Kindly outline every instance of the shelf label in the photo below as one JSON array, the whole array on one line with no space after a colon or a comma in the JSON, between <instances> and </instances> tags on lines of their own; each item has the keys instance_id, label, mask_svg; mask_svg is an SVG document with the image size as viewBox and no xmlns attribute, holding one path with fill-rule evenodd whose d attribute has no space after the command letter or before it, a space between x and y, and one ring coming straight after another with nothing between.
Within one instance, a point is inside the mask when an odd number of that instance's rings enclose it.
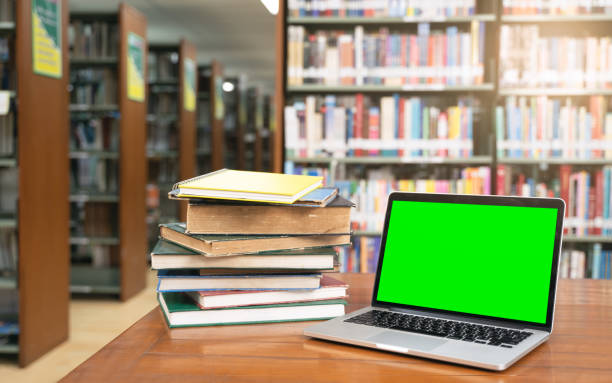
<instances>
[{"instance_id":1,"label":"shelf label","mask_svg":"<svg viewBox=\"0 0 612 383\"><path fill-rule=\"evenodd\" d=\"M145 88L144 81L144 39L133 32L128 33L127 70L127 81L128 99L133 101L144 102L144 92Z\"/></svg>"},{"instance_id":2,"label":"shelf label","mask_svg":"<svg viewBox=\"0 0 612 383\"><path fill-rule=\"evenodd\" d=\"M195 65L194 61L190 58L185 58L184 62L183 95L183 104L185 110L190 111L195 111L196 101L196 90ZM222 91L220 89L216 91Z\"/></svg>"},{"instance_id":3,"label":"shelf label","mask_svg":"<svg viewBox=\"0 0 612 383\"><path fill-rule=\"evenodd\" d=\"M31 7L32 17L31 21L32 27L32 44L33 66L33 72L37 74L55 78L62 78L62 39L61 0L32 0Z\"/></svg>"},{"instance_id":4,"label":"shelf label","mask_svg":"<svg viewBox=\"0 0 612 383\"><path fill-rule=\"evenodd\" d=\"M144 69L144 39L140 36L130 31L128 35L127 66L127 83L128 99L139 102L143 102L145 98Z\"/></svg>"}]
</instances>

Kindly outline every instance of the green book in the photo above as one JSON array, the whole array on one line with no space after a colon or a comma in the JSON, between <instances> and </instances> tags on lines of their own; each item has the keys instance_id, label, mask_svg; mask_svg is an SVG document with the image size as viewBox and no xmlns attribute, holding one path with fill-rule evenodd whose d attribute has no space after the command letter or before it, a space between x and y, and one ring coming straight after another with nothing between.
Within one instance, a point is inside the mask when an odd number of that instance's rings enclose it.
<instances>
[{"instance_id":1,"label":"green book","mask_svg":"<svg viewBox=\"0 0 612 383\"><path fill-rule=\"evenodd\" d=\"M264 252L253 254L224 257L206 257L199 253L163 239L159 239L151 254L151 264L153 269L210 269L210 272L217 273L222 269L224 274L230 274L234 271L245 270L261 272L262 271L277 271L284 273L289 270L294 270L302 273L306 271L323 271L334 270L337 259L337 253L333 247L326 247L306 249L287 250Z\"/></svg>"},{"instance_id":2,"label":"green book","mask_svg":"<svg viewBox=\"0 0 612 383\"><path fill-rule=\"evenodd\" d=\"M249 324L298 321L321 320L337 317L345 314L346 301L341 299L283 304L248 306L236 308L229 308L202 310L192 298L183 293L173 292L169 293L158 293L158 300L167 323L170 328L200 326Z\"/></svg>"},{"instance_id":3,"label":"green book","mask_svg":"<svg viewBox=\"0 0 612 383\"><path fill-rule=\"evenodd\" d=\"M160 236L166 240L198 252L209 257L257 253L269 251L299 249L350 245L350 233L344 234L318 235L225 235L191 234L186 233L186 227L184 223L171 223L160 225Z\"/></svg>"}]
</instances>

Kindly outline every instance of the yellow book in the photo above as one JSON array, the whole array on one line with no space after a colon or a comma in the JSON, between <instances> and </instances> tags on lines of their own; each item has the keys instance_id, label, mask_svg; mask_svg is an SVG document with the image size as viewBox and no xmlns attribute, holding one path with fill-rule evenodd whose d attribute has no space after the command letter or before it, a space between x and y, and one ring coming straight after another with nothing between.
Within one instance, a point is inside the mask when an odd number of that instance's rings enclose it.
<instances>
[{"instance_id":1,"label":"yellow book","mask_svg":"<svg viewBox=\"0 0 612 383\"><path fill-rule=\"evenodd\" d=\"M303 196L321 186L323 181L322 177L261 172L231 170L226 168L180 182L174 185L171 193L173 197L182 198L206 198L260 202L291 204Z\"/></svg>"}]
</instances>

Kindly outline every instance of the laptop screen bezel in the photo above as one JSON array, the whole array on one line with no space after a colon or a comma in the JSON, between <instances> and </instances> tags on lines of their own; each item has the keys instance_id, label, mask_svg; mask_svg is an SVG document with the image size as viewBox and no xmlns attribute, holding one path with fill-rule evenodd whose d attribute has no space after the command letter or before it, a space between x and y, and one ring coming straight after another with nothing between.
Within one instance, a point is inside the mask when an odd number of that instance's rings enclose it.
<instances>
[{"instance_id":1,"label":"laptop screen bezel","mask_svg":"<svg viewBox=\"0 0 612 383\"><path fill-rule=\"evenodd\" d=\"M469 318L492 320L499 322L504 322L515 325L521 325L551 332L552 328L559 260L563 230L563 220L565 208L565 204L563 200L556 198L538 198L468 195L422 193L394 192L389 195L380 245L379 256L373 290L372 301L372 307L386 307L406 309L433 313L449 314ZM547 314L545 323L540 323L453 311L380 301L377 298L386 243L390 214L394 201L405 201L428 202L507 206L552 208L557 209L557 216L552 265L549 286Z\"/></svg>"}]
</instances>

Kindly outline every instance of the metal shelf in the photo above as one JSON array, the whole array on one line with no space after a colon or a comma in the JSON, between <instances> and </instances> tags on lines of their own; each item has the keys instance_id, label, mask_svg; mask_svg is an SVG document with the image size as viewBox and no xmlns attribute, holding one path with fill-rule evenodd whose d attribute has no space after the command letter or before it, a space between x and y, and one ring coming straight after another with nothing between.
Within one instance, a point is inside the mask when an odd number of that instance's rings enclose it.
<instances>
[{"instance_id":1,"label":"metal shelf","mask_svg":"<svg viewBox=\"0 0 612 383\"><path fill-rule=\"evenodd\" d=\"M558 15L543 14L539 15L502 15L500 20L504 23L545 23L568 22L612 22L612 15L608 14L588 14L566 15Z\"/></svg>"},{"instance_id":2,"label":"metal shelf","mask_svg":"<svg viewBox=\"0 0 612 383\"><path fill-rule=\"evenodd\" d=\"M17 218L13 216L0 216L0 228L4 228L13 229L17 227Z\"/></svg>"},{"instance_id":3,"label":"metal shelf","mask_svg":"<svg viewBox=\"0 0 612 383\"><path fill-rule=\"evenodd\" d=\"M15 344L9 344L11 343L7 344L1 344L0 347L0 354L18 354L19 352L19 345Z\"/></svg>"},{"instance_id":4,"label":"metal shelf","mask_svg":"<svg viewBox=\"0 0 612 383\"><path fill-rule=\"evenodd\" d=\"M118 58L114 56L108 57L70 57L70 66L86 66L88 67L93 66L111 66L118 65Z\"/></svg>"},{"instance_id":5,"label":"metal shelf","mask_svg":"<svg viewBox=\"0 0 612 383\"><path fill-rule=\"evenodd\" d=\"M493 82L475 85L465 85L449 86L441 84L408 84L401 86L371 85L357 85L335 86L312 84L299 85L287 87L287 93L330 93L334 94L349 93L430 93L453 92L491 92L495 90Z\"/></svg>"},{"instance_id":6,"label":"metal shelf","mask_svg":"<svg viewBox=\"0 0 612 383\"><path fill-rule=\"evenodd\" d=\"M73 293L98 294L120 294L119 272L119 268L109 267L99 267L72 265L70 272L70 292Z\"/></svg>"},{"instance_id":7,"label":"metal shelf","mask_svg":"<svg viewBox=\"0 0 612 383\"><path fill-rule=\"evenodd\" d=\"M70 237L69 242L70 245L105 245L109 246L114 245L119 245L120 241L118 237L86 237Z\"/></svg>"},{"instance_id":8,"label":"metal shelf","mask_svg":"<svg viewBox=\"0 0 612 383\"><path fill-rule=\"evenodd\" d=\"M160 159L173 158L177 158L178 156L178 151L174 150L160 150L156 151L147 151L147 158L150 159Z\"/></svg>"},{"instance_id":9,"label":"metal shelf","mask_svg":"<svg viewBox=\"0 0 612 383\"><path fill-rule=\"evenodd\" d=\"M119 151L93 150L73 150L75 151L70 151L69 156L70 159L87 159L92 157L96 157L100 159L119 159Z\"/></svg>"},{"instance_id":10,"label":"metal shelf","mask_svg":"<svg viewBox=\"0 0 612 383\"><path fill-rule=\"evenodd\" d=\"M5 158L0 158L0 167L14 167L17 165L17 161L16 158L12 157L3 157Z\"/></svg>"},{"instance_id":11,"label":"metal shelf","mask_svg":"<svg viewBox=\"0 0 612 383\"><path fill-rule=\"evenodd\" d=\"M526 165L567 165L612 165L612 159L585 159L563 158L522 158L502 157L497 160L498 164L519 165L523 164Z\"/></svg>"},{"instance_id":12,"label":"metal shelf","mask_svg":"<svg viewBox=\"0 0 612 383\"><path fill-rule=\"evenodd\" d=\"M499 88L499 96L578 96L590 96L599 95L608 96L612 95L612 89L600 88L556 88L525 87L521 88Z\"/></svg>"},{"instance_id":13,"label":"metal shelf","mask_svg":"<svg viewBox=\"0 0 612 383\"><path fill-rule=\"evenodd\" d=\"M285 160L298 163L323 163L327 164L335 162L341 164L449 164L468 165L475 164L490 165L492 162L492 156L475 156L467 158L451 158L429 157L420 158L384 157L376 156L378 157L349 157L341 158L319 157L301 158L293 157L289 157Z\"/></svg>"},{"instance_id":14,"label":"metal shelf","mask_svg":"<svg viewBox=\"0 0 612 383\"><path fill-rule=\"evenodd\" d=\"M16 24L12 21L3 21L5 22L0 22L0 33L14 32Z\"/></svg>"},{"instance_id":15,"label":"metal shelf","mask_svg":"<svg viewBox=\"0 0 612 383\"><path fill-rule=\"evenodd\" d=\"M16 289L17 287L17 276L8 277L4 276L0 276L0 288L3 289Z\"/></svg>"},{"instance_id":16,"label":"metal shelf","mask_svg":"<svg viewBox=\"0 0 612 383\"><path fill-rule=\"evenodd\" d=\"M86 104L70 104L69 109L70 112L114 112L120 110L117 104L100 105Z\"/></svg>"},{"instance_id":17,"label":"metal shelf","mask_svg":"<svg viewBox=\"0 0 612 383\"><path fill-rule=\"evenodd\" d=\"M290 17L286 20L288 24L301 25L355 25L366 24L370 25L387 24L403 24L426 23L468 23L474 21L495 21L496 17L495 14L479 14L470 16L454 16L448 17L444 16L424 17L404 16L406 17L320 17L316 16Z\"/></svg>"},{"instance_id":18,"label":"metal shelf","mask_svg":"<svg viewBox=\"0 0 612 383\"><path fill-rule=\"evenodd\" d=\"M569 235L563 235L563 242L584 243L612 243L612 236L592 235L583 236Z\"/></svg>"},{"instance_id":19,"label":"metal shelf","mask_svg":"<svg viewBox=\"0 0 612 383\"><path fill-rule=\"evenodd\" d=\"M98 193L74 193L69 196L69 202L103 202L114 203L119 202L119 198L118 194Z\"/></svg>"}]
</instances>

